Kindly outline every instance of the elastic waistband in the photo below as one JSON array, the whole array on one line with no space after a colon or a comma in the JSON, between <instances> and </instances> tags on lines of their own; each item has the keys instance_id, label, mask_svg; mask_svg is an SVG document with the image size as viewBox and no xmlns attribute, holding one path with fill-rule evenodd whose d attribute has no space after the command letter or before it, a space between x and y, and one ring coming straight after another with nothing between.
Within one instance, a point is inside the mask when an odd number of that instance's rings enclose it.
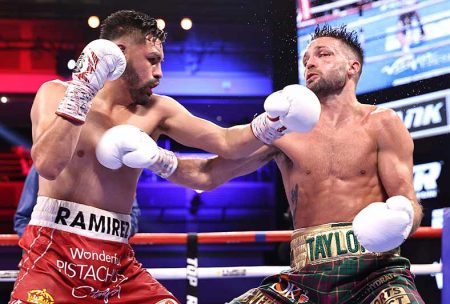
<instances>
[{"instance_id":1,"label":"elastic waistband","mask_svg":"<svg viewBox=\"0 0 450 304\"><path fill-rule=\"evenodd\" d=\"M374 254L378 255L391 254L399 255L399 248L383 253L373 253L366 250L358 241L352 229L352 223L332 223L322 225L298 229L293 232L291 243L291 269L298 270L309 264L317 264L337 260L345 257L358 256L365 254Z\"/></svg>"},{"instance_id":2,"label":"elastic waistband","mask_svg":"<svg viewBox=\"0 0 450 304\"><path fill-rule=\"evenodd\" d=\"M86 205L63 200L54 199L49 197L39 196L31 216L30 225L34 225L52 228L68 232L87 237L124 243L128 243L128 239L131 229L131 219L130 215L111 212L101 209Z\"/></svg>"}]
</instances>

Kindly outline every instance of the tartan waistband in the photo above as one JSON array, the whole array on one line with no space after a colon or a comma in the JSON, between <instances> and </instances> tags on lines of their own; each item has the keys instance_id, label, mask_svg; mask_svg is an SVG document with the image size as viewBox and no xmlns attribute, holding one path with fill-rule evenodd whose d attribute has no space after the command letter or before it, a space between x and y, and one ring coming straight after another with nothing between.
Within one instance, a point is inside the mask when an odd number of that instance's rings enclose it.
<instances>
[{"instance_id":1,"label":"tartan waistband","mask_svg":"<svg viewBox=\"0 0 450 304\"><path fill-rule=\"evenodd\" d=\"M399 247L390 251L381 253L373 253L366 250L358 241L354 232L353 232L351 223L330 223L327 224L294 230L291 241L291 269L298 270L309 264L318 264L337 260L345 257L358 256L366 254L374 254L379 255L392 254L399 255L400 252Z\"/></svg>"}]
</instances>

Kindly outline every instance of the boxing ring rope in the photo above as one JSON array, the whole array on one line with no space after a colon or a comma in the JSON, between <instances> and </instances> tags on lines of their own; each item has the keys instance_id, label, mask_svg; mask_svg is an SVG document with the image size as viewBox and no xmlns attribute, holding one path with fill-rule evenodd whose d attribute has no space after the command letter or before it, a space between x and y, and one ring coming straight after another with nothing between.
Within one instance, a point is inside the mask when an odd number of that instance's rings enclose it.
<instances>
[{"instance_id":1,"label":"boxing ring rope","mask_svg":"<svg viewBox=\"0 0 450 304\"><path fill-rule=\"evenodd\" d=\"M264 277L282 272L290 269L290 266L251 266L229 267L198 267L197 244L225 244L289 242L293 231L246 231L242 232L214 232L192 233L138 233L130 239L130 244L134 245L187 244L187 268L155 268L147 269L156 279L163 280L168 280L187 279L187 297L190 298L189 302L192 302L192 298L197 298L197 279L225 278L237 278ZM411 271L417 275L434 275L444 272L443 264L439 263L433 264L415 264L411 265ZM410 238L442 238L443 229L427 227L420 227ZM0 235L0 246L17 246L19 239L17 235L9 234ZM18 270L0 270L0 282L14 282L18 274Z\"/></svg>"},{"instance_id":2,"label":"boxing ring rope","mask_svg":"<svg viewBox=\"0 0 450 304\"><path fill-rule=\"evenodd\" d=\"M279 231L253 231L231 232L210 232L196 233L199 244L208 244L251 243L284 242L291 241L292 230L281 230ZM135 245L149 245L172 244L186 244L188 241L188 233L139 233L130 238L130 244ZM420 227L417 230L410 238L442 238L442 228ZM18 246L19 237L15 234L0 234L0 246Z\"/></svg>"}]
</instances>

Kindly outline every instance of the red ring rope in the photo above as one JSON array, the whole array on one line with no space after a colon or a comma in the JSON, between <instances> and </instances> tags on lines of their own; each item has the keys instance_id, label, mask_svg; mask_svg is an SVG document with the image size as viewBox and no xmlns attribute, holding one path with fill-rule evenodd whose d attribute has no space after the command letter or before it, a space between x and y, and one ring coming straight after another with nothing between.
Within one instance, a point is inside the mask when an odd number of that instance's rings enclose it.
<instances>
[{"instance_id":1,"label":"red ring rope","mask_svg":"<svg viewBox=\"0 0 450 304\"><path fill-rule=\"evenodd\" d=\"M292 233L292 230L286 231L263 231L259 232L255 231L231 232L206 232L197 234L199 244L240 243L271 242L283 242L290 241ZM164 244L187 244L187 233L138 233L130 239L130 244L139 245ZM440 238L442 235L442 228L423 227L419 227L417 231L410 238ZM16 234L0 234L0 246L17 246L19 238Z\"/></svg>"}]
</instances>

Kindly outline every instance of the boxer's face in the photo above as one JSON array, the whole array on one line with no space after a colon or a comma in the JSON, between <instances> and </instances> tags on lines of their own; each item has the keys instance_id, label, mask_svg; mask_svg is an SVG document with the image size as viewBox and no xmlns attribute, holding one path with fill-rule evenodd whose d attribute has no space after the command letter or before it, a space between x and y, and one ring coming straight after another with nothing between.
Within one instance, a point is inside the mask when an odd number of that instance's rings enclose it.
<instances>
[{"instance_id":1,"label":"boxer's face","mask_svg":"<svg viewBox=\"0 0 450 304\"><path fill-rule=\"evenodd\" d=\"M305 72L306 86L318 95L325 96L340 91L345 85L347 80L348 56L347 51L344 44L337 39L329 37L321 37L312 41L304 55L303 59L303 63L305 67Z\"/></svg>"},{"instance_id":2,"label":"boxer's face","mask_svg":"<svg viewBox=\"0 0 450 304\"><path fill-rule=\"evenodd\" d=\"M136 44L128 47L127 66L125 71L122 77L129 83L131 96L136 104L147 104L149 101L152 94L153 94L152 89L158 85L162 77L162 69L161 64L164 57L162 41L158 40L155 40L149 37L144 44Z\"/></svg>"}]
</instances>

